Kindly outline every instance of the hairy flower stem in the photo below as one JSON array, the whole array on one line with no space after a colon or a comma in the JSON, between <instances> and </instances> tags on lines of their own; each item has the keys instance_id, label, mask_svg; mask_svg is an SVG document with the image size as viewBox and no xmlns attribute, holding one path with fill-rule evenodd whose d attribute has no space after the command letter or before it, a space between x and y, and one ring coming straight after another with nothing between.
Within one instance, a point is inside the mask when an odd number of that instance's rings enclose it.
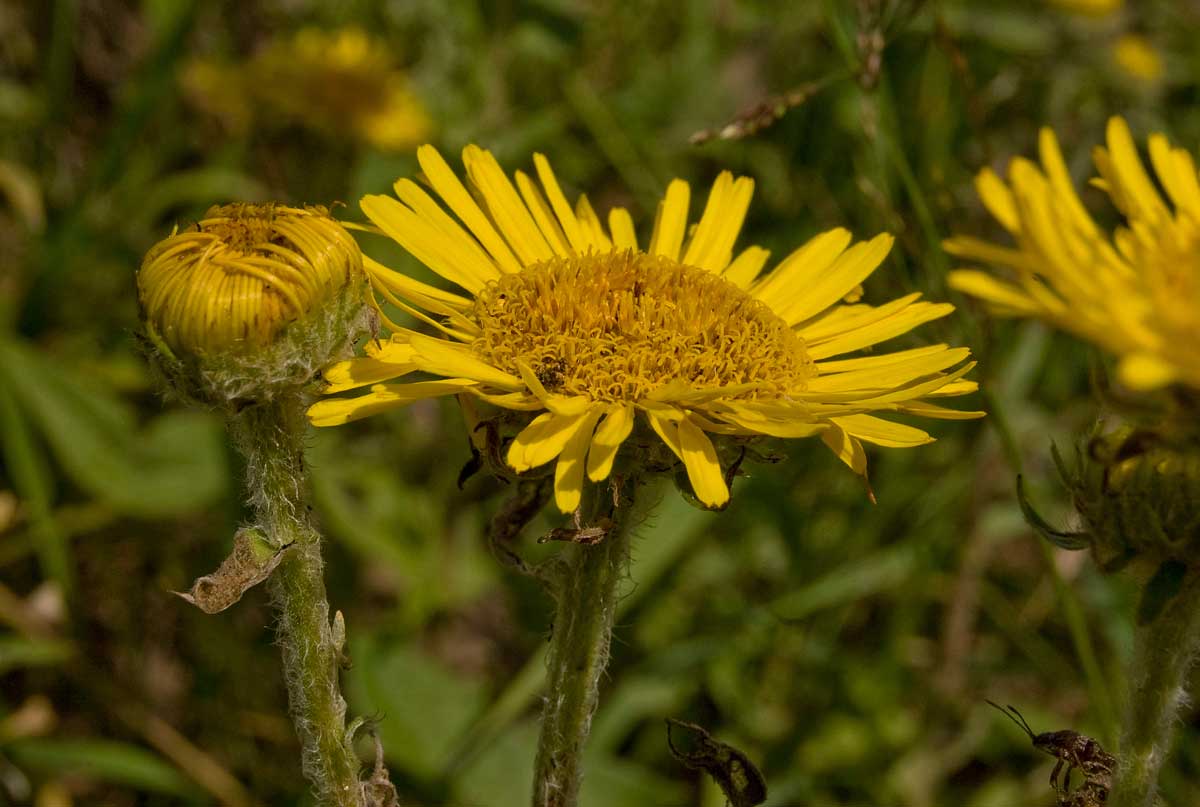
<instances>
[{"instance_id":1,"label":"hairy flower stem","mask_svg":"<svg viewBox=\"0 0 1200 807\"><path fill-rule=\"evenodd\" d=\"M1200 572L1192 571L1181 590L1152 622L1138 628L1133 663L1130 672L1131 689L1114 785L1108 804L1112 807L1152 807L1155 803L1159 771L1169 752L1180 710L1187 702L1187 673L1200 651Z\"/></svg>"},{"instance_id":2,"label":"hairy flower stem","mask_svg":"<svg viewBox=\"0 0 1200 807\"><path fill-rule=\"evenodd\" d=\"M320 538L308 513L306 501L307 478L303 455L303 440L306 426L300 397L287 394L271 402L252 405L231 418L230 429L236 445L246 458L246 482L257 524L278 548L289 547L268 581L278 613L278 632L291 714L302 745L302 770L313 786L320 807L363 807L358 771L360 766L347 737L345 721L346 705L340 691L339 670L342 649L331 623L324 583Z\"/></svg>"},{"instance_id":3,"label":"hairy flower stem","mask_svg":"<svg viewBox=\"0 0 1200 807\"><path fill-rule=\"evenodd\" d=\"M598 700L600 680L607 664L618 595L618 584L626 573L630 555L630 528L633 521L632 500L613 514L614 526L597 545L575 544L564 549L566 555L556 591L557 602L548 657L548 677L535 770L533 807L575 807L582 778L582 755ZM627 484L624 492L632 494L634 485Z\"/></svg>"}]
</instances>

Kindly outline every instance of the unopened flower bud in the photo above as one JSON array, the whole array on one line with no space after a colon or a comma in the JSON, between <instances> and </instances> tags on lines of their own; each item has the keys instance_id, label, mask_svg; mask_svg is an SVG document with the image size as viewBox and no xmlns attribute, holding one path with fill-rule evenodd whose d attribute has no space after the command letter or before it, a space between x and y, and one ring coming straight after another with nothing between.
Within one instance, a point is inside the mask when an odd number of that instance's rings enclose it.
<instances>
[{"instance_id":1,"label":"unopened flower bud","mask_svg":"<svg viewBox=\"0 0 1200 807\"><path fill-rule=\"evenodd\" d=\"M176 393L214 405L235 405L248 400L267 400L306 384L323 365L346 354L371 321L361 252L351 235L322 207L298 208L272 204L235 204L212 207L195 227L174 233L150 249L136 278L145 334L154 361Z\"/></svg>"},{"instance_id":2,"label":"unopened flower bud","mask_svg":"<svg viewBox=\"0 0 1200 807\"><path fill-rule=\"evenodd\" d=\"M1105 567L1120 567L1132 561L1147 561L1153 569L1168 561L1194 566L1200 557L1200 452L1185 441L1169 440L1153 432L1127 427L1092 439L1084 467L1073 485L1075 503L1091 535L1092 549L1099 563Z\"/></svg>"}]
</instances>

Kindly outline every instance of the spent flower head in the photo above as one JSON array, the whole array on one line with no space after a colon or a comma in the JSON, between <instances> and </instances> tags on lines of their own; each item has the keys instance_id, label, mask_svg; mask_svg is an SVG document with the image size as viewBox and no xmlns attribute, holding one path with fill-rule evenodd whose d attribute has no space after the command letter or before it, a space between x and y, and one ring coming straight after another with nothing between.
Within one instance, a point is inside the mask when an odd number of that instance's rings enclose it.
<instances>
[{"instance_id":1,"label":"spent flower head","mask_svg":"<svg viewBox=\"0 0 1200 807\"><path fill-rule=\"evenodd\" d=\"M1015 246L1003 246L968 236L953 237L944 243L948 253L1003 268L1001 275L969 268L950 273L952 286L987 301L998 314L1039 318L1098 345L1118 358L1118 378L1132 390L1153 390L1173 383L1200 390L1200 191L1200 182L1192 156L1157 133L1149 138L1150 160L1167 200L1146 171L1124 119L1109 120L1106 146L1095 148L1094 160L1101 177L1091 183L1106 193L1126 221L1109 234L1089 214L1075 191L1053 131L1043 128L1040 137L1041 166L1021 157L1011 163L1007 184L988 168L978 175L976 185L985 206L1015 240Z\"/></svg>"},{"instance_id":2,"label":"spent flower head","mask_svg":"<svg viewBox=\"0 0 1200 807\"><path fill-rule=\"evenodd\" d=\"M344 354L370 323L367 284L359 248L348 232L322 207L299 208L273 204L235 204L211 207L198 223L159 242L147 253L136 279L144 328L154 361L177 393L215 404L233 403L244 398L270 398L278 391L308 383L320 366Z\"/></svg>"},{"instance_id":3,"label":"spent flower head","mask_svg":"<svg viewBox=\"0 0 1200 807\"><path fill-rule=\"evenodd\" d=\"M564 513L578 507L585 477L599 483L620 467L646 467L646 458L665 446L670 463L681 462L696 497L708 507L722 507L730 498L721 444L761 435L821 438L848 466L865 475L864 442L891 447L917 446L933 440L924 430L878 417L881 412L940 418L975 417L982 413L948 410L925 399L970 393L968 350L942 344L852 358L841 356L885 341L951 312L951 305L924 302L916 292L879 306L860 303L862 281L876 269L893 244L887 234L859 244L842 228L820 234L762 275L770 253L755 245L733 252L751 198L754 181L722 173L716 180L697 224L689 224L690 186L675 179L661 201L649 241L639 243L631 215L620 207L608 212L606 227L585 195L571 206L544 156L534 155L537 181L520 170L511 181L491 153L471 145L463 153L469 189L433 147L417 151L425 176L442 204L408 178L395 182L396 196L366 196L360 206L376 227L466 294L437 289L366 258L365 266L379 295L438 331L435 337L392 324L391 339L367 346L368 356L333 365L324 371L330 394L370 386L367 395L326 398L309 409L313 424L331 426L425 398L463 393L526 416L504 457L510 468L522 473L555 461L555 501ZM406 383L381 383L419 372L434 378Z\"/></svg>"}]
</instances>

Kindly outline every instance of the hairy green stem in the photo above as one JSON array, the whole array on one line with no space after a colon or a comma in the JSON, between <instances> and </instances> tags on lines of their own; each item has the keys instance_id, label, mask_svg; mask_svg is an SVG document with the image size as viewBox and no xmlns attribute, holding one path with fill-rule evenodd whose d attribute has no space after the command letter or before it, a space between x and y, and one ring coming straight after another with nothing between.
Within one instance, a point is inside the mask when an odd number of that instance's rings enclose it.
<instances>
[{"instance_id":1,"label":"hairy green stem","mask_svg":"<svg viewBox=\"0 0 1200 807\"><path fill-rule=\"evenodd\" d=\"M575 544L564 548L565 557L556 592L557 602L547 663L547 684L535 770L533 807L575 807L582 778L582 755L598 700L600 680L607 664L618 595L618 584L627 572L630 554L630 527L633 520L631 505L613 513L614 526L601 542L593 545Z\"/></svg>"},{"instance_id":2,"label":"hairy green stem","mask_svg":"<svg viewBox=\"0 0 1200 807\"><path fill-rule=\"evenodd\" d=\"M313 786L320 807L362 807L363 799L358 775L360 765L347 736L345 720L346 705L340 691L339 674L342 638L331 624L324 583L320 536L312 523L306 500L307 477L302 448L306 427L300 397L284 396L275 401L251 406L231 418L230 429L236 444L247 460L246 483L258 525L278 548L288 547L282 561L269 578L269 587L278 612L278 632L290 709L302 749L302 770Z\"/></svg>"},{"instance_id":3,"label":"hairy green stem","mask_svg":"<svg viewBox=\"0 0 1200 807\"><path fill-rule=\"evenodd\" d=\"M1159 771L1169 752L1180 710L1187 702L1187 673L1200 651L1200 572L1193 571L1180 591L1151 623L1138 628L1135 640L1135 653L1130 673L1131 688L1114 784L1108 804L1112 807L1151 807L1155 803Z\"/></svg>"}]
</instances>

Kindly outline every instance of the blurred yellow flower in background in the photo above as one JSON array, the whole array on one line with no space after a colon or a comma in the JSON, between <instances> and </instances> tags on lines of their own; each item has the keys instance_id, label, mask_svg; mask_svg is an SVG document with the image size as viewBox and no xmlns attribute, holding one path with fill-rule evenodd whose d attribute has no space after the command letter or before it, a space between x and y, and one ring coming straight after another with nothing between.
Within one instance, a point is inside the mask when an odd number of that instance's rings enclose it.
<instances>
[{"instance_id":1,"label":"blurred yellow flower in background","mask_svg":"<svg viewBox=\"0 0 1200 807\"><path fill-rule=\"evenodd\" d=\"M1124 5L1124 0L1048 0L1049 3L1065 11L1098 17L1108 15L1121 9Z\"/></svg>"},{"instance_id":2,"label":"blurred yellow flower in background","mask_svg":"<svg viewBox=\"0 0 1200 807\"><path fill-rule=\"evenodd\" d=\"M1124 34L1118 39L1113 48L1113 59L1121 69L1135 78L1149 82L1157 81L1164 75L1164 66L1162 58L1158 51L1146 37L1136 34Z\"/></svg>"},{"instance_id":3,"label":"blurred yellow flower in background","mask_svg":"<svg viewBox=\"0 0 1200 807\"><path fill-rule=\"evenodd\" d=\"M949 275L952 286L987 301L1000 314L1040 318L1092 342L1119 357L1119 378L1130 388L1148 390L1176 382L1200 389L1200 204L1200 185L1194 160L1185 150L1172 147L1162 133L1149 137L1149 153L1154 172L1169 201L1163 199L1153 178L1147 174L1125 120L1113 117L1107 125L1107 146L1094 149L1094 160L1101 177L1091 183L1105 192L1126 220L1110 234L1099 227L1085 209L1072 184L1053 131L1043 129L1040 136L1041 166L1021 157L1012 161L1007 184L988 168L979 174L975 183L984 205L1017 242L1015 247L1002 246L969 236L952 237L944 245L951 254L1005 268L1004 276L972 269L957 270Z\"/></svg>"},{"instance_id":4,"label":"blurred yellow flower in background","mask_svg":"<svg viewBox=\"0 0 1200 807\"><path fill-rule=\"evenodd\" d=\"M955 420L983 414L945 409L924 399L970 393L968 350L940 344L855 358L835 358L888 340L953 310L951 305L922 302L917 292L877 307L859 303L862 281L878 267L893 243L887 234L853 246L850 233L840 228L818 235L761 276L770 253L755 245L733 252L751 198L754 181L724 172L716 179L698 223L689 225L690 186L680 179L668 185L647 244L640 247L629 212L614 207L603 224L585 195L571 206L543 155L533 157L539 184L518 170L515 187L491 153L470 145L463 154L470 190L433 147L417 151L424 175L449 212L415 182L403 178L395 184L396 196L367 195L360 206L375 225L435 272L468 292L466 296L435 288L366 259L365 266L379 295L442 333L435 338L392 324L391 340L370 344L367 357L332 365L325 372L330 394L370 386L365 396L321 400L308 411L314 425L332 426L426 398L467 393L503 408L530 412L532 418L507 449L507 463L519 473L556 460L555 501L564 513L578 507L585 476L596 483L611 475L619 451L637 425L644 422L683 464L696 496L709 507L723 506L730 495L711 435L820 437L853 470L865 475L864 442L891 447L917 446L934 439L921 429L876 417L881 411ZM416 372L436 377L409 383L379 383Z\"/></svg>"},{"instance_id":5,"label":"blurred yellow flower in background","mask_svg":"<svg viewBox=\"0 0 1200 807\"><path fill-rule=\"evenodd\" d=\"M353 137L382 150L401 150L427 139L432 131L428 114L386 45L356 27L332 31L307 27L288 37L279 38L242 64L226 65L207 60L194 61L185 68L181 82L193 103L219 118L233 131L244 131L259 112L268 123L298 124L335 138Z\"/></svg>"}]
</instances>

